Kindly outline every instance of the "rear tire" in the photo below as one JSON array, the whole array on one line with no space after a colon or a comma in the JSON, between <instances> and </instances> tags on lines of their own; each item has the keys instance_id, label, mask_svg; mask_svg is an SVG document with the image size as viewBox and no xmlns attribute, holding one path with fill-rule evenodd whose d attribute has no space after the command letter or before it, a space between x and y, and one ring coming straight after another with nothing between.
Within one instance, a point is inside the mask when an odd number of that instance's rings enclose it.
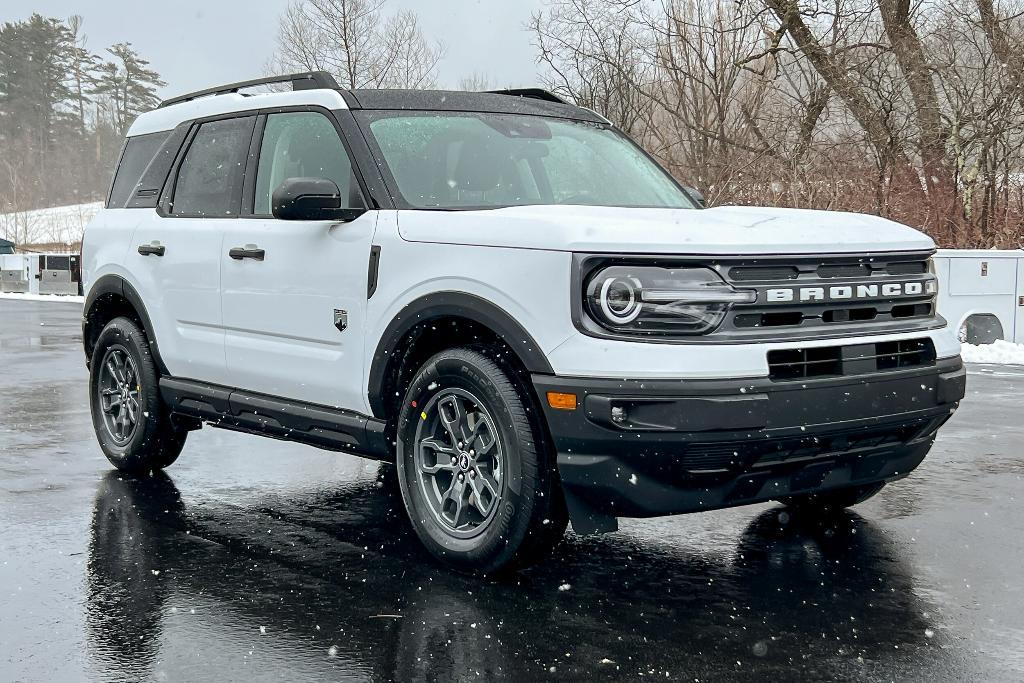
<instances>
[{"instance_id":1,"label":"rear tire","mask_svg":"<svg viewBox=\"0 0 1024 683\"><path fill-rule=\"evenodd\" d=\"M90 404L94 428L101 449L110 462L121 472L139 473L163 469L176 460L185 443L187 431L175 425L159 394L159 375L145 334L136 323L126 317L119 317L108 323L100 333L90 361Z\"/></svg>"},{"instance_id":2,"label":"rear tire","mask_svg":"<svg viewBox=\"0 0 1024 683\"><path fill-rule=\"evenodd\" d=\"M414 530L429 552L439 559L463 571L486 574L528 566L547 554L562 538L568 519L552 452L546 442L533 399L513 371L484 349L457 348L440 352L427 361L412 380L399 414L397 435L399 483L403 501Z\"/></svg>"},{"instance_id":3,"label":"rear tire","mask_svg":"<svg viewBox=\"0 0 1024 683\"><path fill-rule=\"evenodd\" d=\"M823 513L835 513L863 502L878 494L885 487L885 482L862 486L845 488L825 492L784 498L779 501L788 507L803 511Z\"/></svg>"}]
</instances>

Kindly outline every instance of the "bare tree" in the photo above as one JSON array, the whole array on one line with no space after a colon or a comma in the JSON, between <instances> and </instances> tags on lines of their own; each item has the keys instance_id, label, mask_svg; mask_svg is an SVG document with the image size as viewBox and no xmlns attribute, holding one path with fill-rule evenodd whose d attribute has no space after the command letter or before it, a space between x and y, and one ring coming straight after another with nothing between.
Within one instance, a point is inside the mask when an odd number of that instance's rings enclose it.
<instances>
[{"instance_id":1,"label":"bare tree","mask_svg":"<svg viewBox=\"0 0 1024 683\"><path fill-rule=\"evenodd\" d=\"M457 85L457 89L461 91L472 92L480 92L489 90L491 87L489 84L489 79L486 74L474 71L473 73L460 79Z\"/></svg>"},{"instance_id":2,"label":"bare tree","mask_svg":"<svg viewBox=\"0 0 1024 683\"><path fill-rule=\"evenodd\" d=\"M678 177L701 188L714 203L762 203L873 212L923 228L945 245L1014 247L1024 245L1024 0L977 0L967 4L953 0L664 0L654 4L631 0L550 0L529 24L550 87L602 113L634 135Z\"/></svg>"},{"instance_id":3,"label":"bare tree","mask_svg":"<svg viewBox=\"0 0 1024 683\"><path fill-rule=\"evenodd\" d=\"M427 88L435 86L438 64L444 53L443 44L429 42L419 27L417 15L411 11L403 11L386 18L381 15L385 0L292 0L281 17L273 67L285 70L322 70L330 73L346 88Z\"/></svg>"}]
</instances>

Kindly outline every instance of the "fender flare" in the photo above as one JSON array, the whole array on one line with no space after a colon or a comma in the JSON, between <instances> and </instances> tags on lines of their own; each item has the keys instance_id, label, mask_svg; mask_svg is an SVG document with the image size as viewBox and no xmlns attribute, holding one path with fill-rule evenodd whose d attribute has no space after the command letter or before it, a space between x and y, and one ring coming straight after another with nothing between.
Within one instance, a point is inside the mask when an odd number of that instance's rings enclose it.
<instances>
[{"instance_id":1,"label":"fender flare","mask_svg":"<svg viewBox=\"0 0 1024 683\"><path fill-rule=\"evenodd\" d=\"M169 375L168 371L160 355L157 341L149 315L141 297L133 286L120 275L109 274L101 277L90 287L83 308L83 347L88 343L88 335L86 329L90 322L95 304L102 296L110 294L120 297L127 301L137 313L147 338L154 361L161 375ZM87 363L89 359L87 354Z\"/></svg>"},{"instance_id":2,"label":"fender flare","mask_svg":"<svg viewBox=\"0 0 1024 683\"><path fill-rule=\"evenodd\" d=\"M386 371L394 350L404 335L417 325L433 318L452 316L461 317L487 327L498 335L514 352L529 372L543 374L555 374L546 356L533 338L514 317L500 307L477 295L459 291L439 291L418 298L405 305L388 325L377 344L371 363L367 388L369 404L374 415L381 416L387 414L383 398Z\"/></svg>"}]
</instances>

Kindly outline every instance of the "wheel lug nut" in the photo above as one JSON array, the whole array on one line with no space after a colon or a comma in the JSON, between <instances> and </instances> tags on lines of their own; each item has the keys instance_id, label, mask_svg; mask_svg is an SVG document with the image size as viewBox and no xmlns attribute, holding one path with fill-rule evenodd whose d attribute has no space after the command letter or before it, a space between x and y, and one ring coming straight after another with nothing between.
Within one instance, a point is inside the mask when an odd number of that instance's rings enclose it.
<instances>
[{"instance_id":1,"label":"wheel lug nut","mask_svg":"<svg viewBox=\"0 0 1024 683\"><path fill-rule=\"evenodd\" d=\"M474 456L476 455L475 450L476 449L470 449L469 454L470 456Z\"/></svg>"},{"instance_id":2,"label":"wheel lug nut","mask_svg":"<svg viewBox=\"0 0 1024 683\"><path fill-rule=\"evenodd\" d=\"M464 443L461 441L459 441L458 444L458 446L460 449L464 447Z\"/></svg>"},{"instance_id":3,"label":"wheel lug nut","mask_svg":"<svg viewBox=\"0 0 1024 683\"><path fill-rule=\"evenodd\" d=\"M475 470L471 470L473 471L470 471L470 477L473 479L475 479L477 475Z\"/></svg>"},{"instance_id":4,"label":"wheel lug nut","mask_svg":"<svg viewBox=\"0 0 1024 683\"><path fill-rule=\"evenodd\" d=\"M461 482L464 481L464 475L460 473L458 476L458 480Z\"/></svg>"},{"instance_id":5,"label":"wheel lug nut","mask_svg":"<svg viewBox=\"0 0 1024 683\"><path fill-rule=\"evenodd\" d=\"M451 464L453 465L457 464L457 458L453 456L451 459Z\"/></svg>"}]
</instances>

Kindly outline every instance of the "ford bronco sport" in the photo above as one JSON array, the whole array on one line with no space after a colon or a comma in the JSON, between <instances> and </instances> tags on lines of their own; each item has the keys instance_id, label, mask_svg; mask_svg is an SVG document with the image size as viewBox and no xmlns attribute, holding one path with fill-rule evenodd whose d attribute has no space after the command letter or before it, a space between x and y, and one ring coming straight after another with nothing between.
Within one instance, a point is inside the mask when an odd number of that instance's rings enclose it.
<instances>
[{"instance_id":1,"label":"ford bronco sport","mask_svg":"<svg viewBox=\"0 0 1024 683\"><path fill-rule=\"evenodd\" d=\"M179 456L189 431L207 424L395 462L402 499L415 532L432 554L467 571L486 572L526 565L557 543L569 521L579 534L615 530L618 518L684 513L773 500L818 511L856 504L917 467L965 393L965 377L956 336L936 311L931 239L908 227L863 214L744 207L708 208L603 117L538 89L484 93L340 89L327 73L307 73L228 85L172 99L138 118L129 130L104 210L88 226L83 249L87 297L83 321L94 427L102 450L117 469L135 473L166 467ZM291 92L243 93L265 83L289 83Z\"/></svg>"}]
</instances>

